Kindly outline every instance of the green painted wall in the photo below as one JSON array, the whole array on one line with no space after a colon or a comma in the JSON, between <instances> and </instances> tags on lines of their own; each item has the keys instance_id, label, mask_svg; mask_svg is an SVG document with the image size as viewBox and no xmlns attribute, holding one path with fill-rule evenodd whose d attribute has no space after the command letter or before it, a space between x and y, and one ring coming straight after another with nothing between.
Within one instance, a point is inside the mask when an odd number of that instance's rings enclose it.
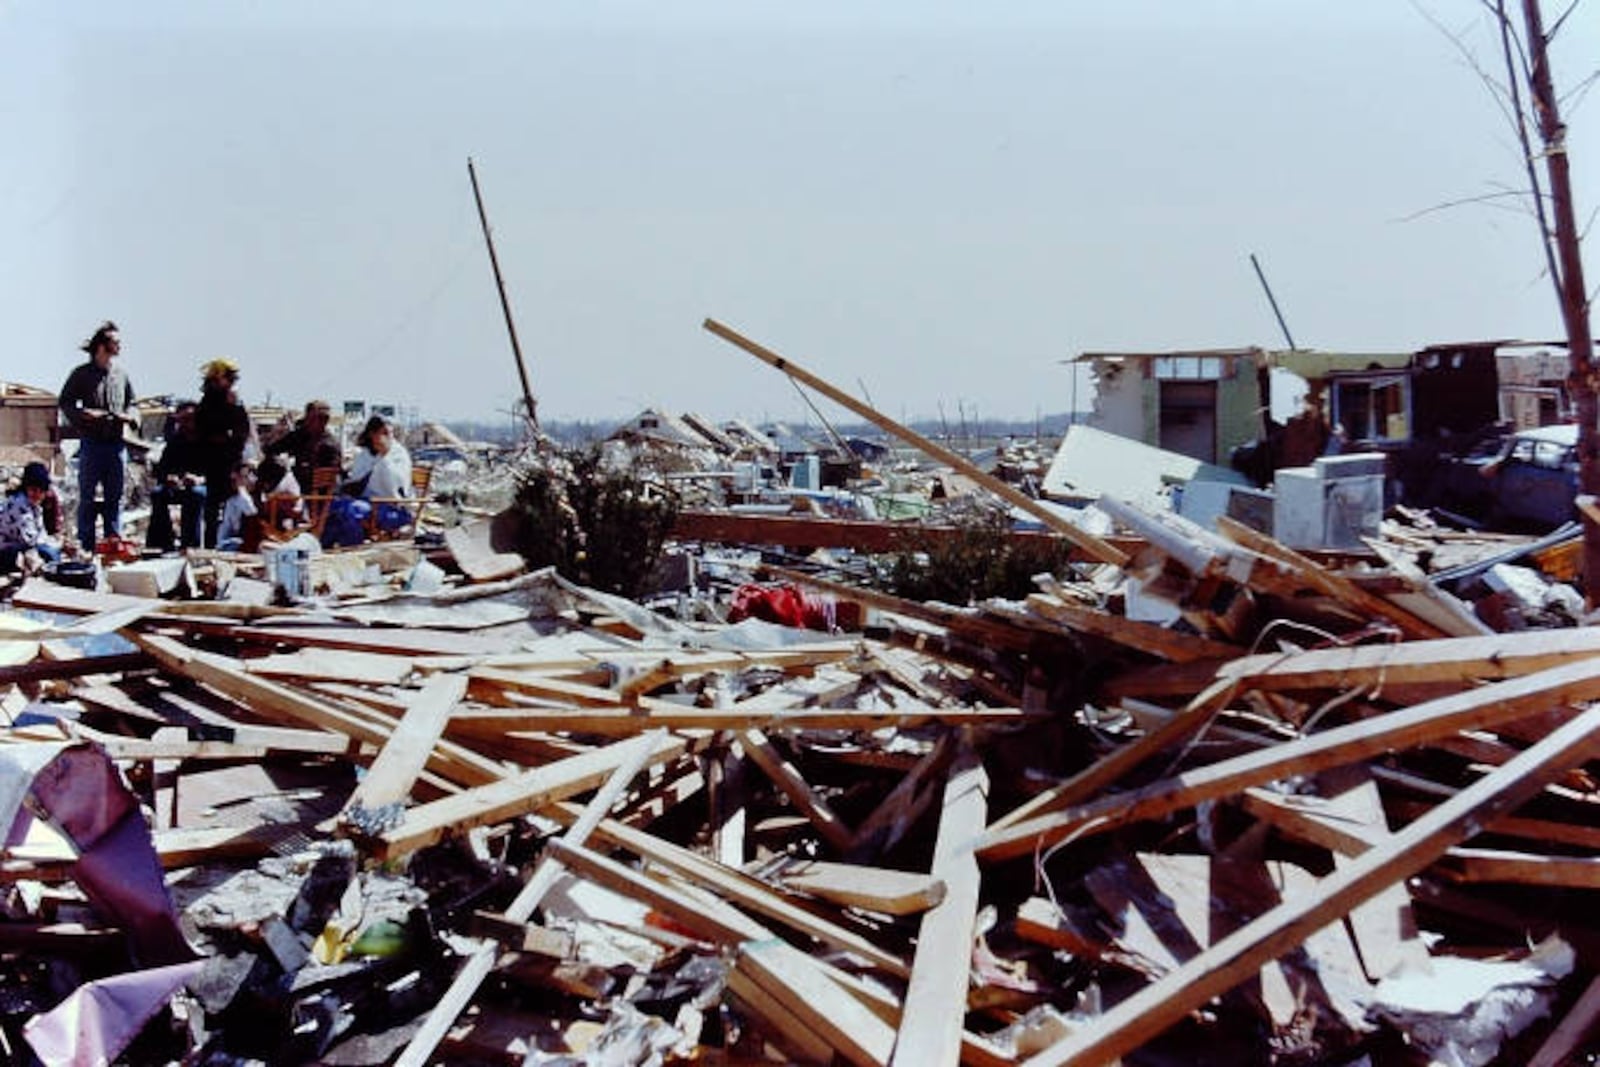
<instances>
[{"instance_id":1,"label":"green painted wall","mask_svg":"<svg viewBox=\"0 0 1600 1067\"><path fill-rule=\"evenodd\" d=\"M1217 455L1210 458L1212 462L1226 467L1233 448L1256 439L1262 434L1262 422L1258 410L1266 401L1260 397L1254 362L1246 357L1232 357L1233 375L1217 381ZM1142 416L1142 442L1160 447L1160 381L1150 376L1139 381Z\"/></svg>"}]
</instances>

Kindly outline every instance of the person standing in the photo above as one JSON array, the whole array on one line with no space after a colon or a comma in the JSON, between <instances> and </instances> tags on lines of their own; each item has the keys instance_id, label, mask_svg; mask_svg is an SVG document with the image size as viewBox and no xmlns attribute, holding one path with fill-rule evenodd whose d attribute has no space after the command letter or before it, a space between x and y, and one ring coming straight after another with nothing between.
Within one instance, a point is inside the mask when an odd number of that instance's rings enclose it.
<instances>
[{"instance_id":1,"label":"person standing","mask_svg":"<svg viewBox=\"0 0 1600 1067\"><path fill-rule=\"evenodd\" d=\"M233 494L233 474L252 438L252 429L248 412L237 396L235 388L239 375L239 366L227 358L216 358L202 365L202 394L195 411L194 430L206 487L204 539L206 547L215 547L221 511L225 503Z\"/></svg>"},{"instance_id":2,"label":"person standing","mask_svg":"<svg viewBox=\"0 0 1600 1067\"><path fill-rule=\"evenodd\" d=\"M96 545L96 513L102 517L105 537L119 537L121 532L121 509L125 478L124 457L124 428L139 425L133 409L134 391L128 376L116 359L121 350L117 324L107 319L81 347L89 358L70 373L60 392L58 406L65 421L78 437L78 476L77 538L84 551L93 552ZM97 510L96 490L102 497Z\"/></svg>"}]
</instances>

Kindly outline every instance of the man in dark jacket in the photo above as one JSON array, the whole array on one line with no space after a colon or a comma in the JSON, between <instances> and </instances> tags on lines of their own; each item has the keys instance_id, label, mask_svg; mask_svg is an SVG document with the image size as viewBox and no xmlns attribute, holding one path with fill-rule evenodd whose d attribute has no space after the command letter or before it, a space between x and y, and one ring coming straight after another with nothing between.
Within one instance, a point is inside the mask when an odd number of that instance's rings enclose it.
<instances>
[{"instance_id":1,"label":"man in dark jacket","mask_svg":"<svg viewBox=\"0 0 1600 1067\"><path fill-rule=\"evenodd\" d=\"M97 511L103 519L105 537L120 536L124 478L124 428L138 425L131 382L121 366L112 362L121 350L117 324L108 320L80 347L90 358L73 370L60 391L58 405L67 426L78 438L78 480L77 537L84 550L92 553L96 547L95 522ZM97 488L102 498L97 510L95 497Z\"/></svg>"},{"instance_id":2,"label":"man in dark jacket","mask_svg":"<svg viewBox=\"0 0 1600 1067\"><path fill-rule=\"evenodd\" d=\"M312 400L306 404L303 416L292 430L267 445L264 450L267 456L287 455L290 459L295 479L303 492L312 492L313 472L320 468L342 468L342 450L338 441L328 429L331 411L328 402L323 400Z\"/></svg>"}]
</instances>

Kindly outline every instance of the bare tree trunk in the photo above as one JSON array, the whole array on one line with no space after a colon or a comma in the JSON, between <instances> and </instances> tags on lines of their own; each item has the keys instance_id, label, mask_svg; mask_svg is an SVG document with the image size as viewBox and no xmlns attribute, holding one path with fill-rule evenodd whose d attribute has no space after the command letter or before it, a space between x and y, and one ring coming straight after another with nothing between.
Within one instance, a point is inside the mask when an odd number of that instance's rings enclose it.
<instances>
[{"instance_id":1,"label":"bare tree trunk","mask_svg":"<svg viewBox=\"0 0 1600 1067\"><path fill-rule=\"evenodd\" d=\"M1523 0L1530 70L1528 76L1548 174L1559 271L1555 279L1569 346L1568 392L1573 402L1579 428L1578 441L1581 492L1600 496L1600 411L1594 374L1594 352L1566 147L1566 127L1560 117L1548 59L1547 44L1538 0ZM1582 518L1584 533L1584 577L1587 603L1594 608L1600 592L1600 525L1585 514Z\"/></svg>"}]
</instances>

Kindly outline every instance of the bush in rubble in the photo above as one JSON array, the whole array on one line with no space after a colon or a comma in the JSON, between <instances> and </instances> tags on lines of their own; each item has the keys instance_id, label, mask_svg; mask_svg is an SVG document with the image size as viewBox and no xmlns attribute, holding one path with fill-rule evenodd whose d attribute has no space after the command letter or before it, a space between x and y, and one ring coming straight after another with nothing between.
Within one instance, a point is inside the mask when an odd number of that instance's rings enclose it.
<instances>
[{"instance_id":1,"label":"bush in rubble","mask_svg":"<svg viewBox=\"0 0 1600 1067\"><path fill-rule=\"evenodd\" d=\"M591 448L552 453L518 474L513 508L518 517L517 550L535 567L552 566L572 581L631 598L644 593L662 548L673 527L677 512L676 498L631 467L615 467L604 462L599 448Z\"/></svg>"},{"instance_id":2,"label":"bush in rubble","mask_svg":"<svg viewBox=\"0 0 1600 1067\"><path fill-rule=\"evenodd\" d=\"M1010 522L1004 510L984 509L958 515L952 520L959 533L947 540L914 539L914 548L894 556L880 585L896 595L908 599L964 605L988 598L1022 599L1036 590L1031 578L1041 573L1063 574L1068 566L1071 547L1065 540L1052 541L1041 547L1016 545L1009 540Z\"/></svg>"}]
</instances>

